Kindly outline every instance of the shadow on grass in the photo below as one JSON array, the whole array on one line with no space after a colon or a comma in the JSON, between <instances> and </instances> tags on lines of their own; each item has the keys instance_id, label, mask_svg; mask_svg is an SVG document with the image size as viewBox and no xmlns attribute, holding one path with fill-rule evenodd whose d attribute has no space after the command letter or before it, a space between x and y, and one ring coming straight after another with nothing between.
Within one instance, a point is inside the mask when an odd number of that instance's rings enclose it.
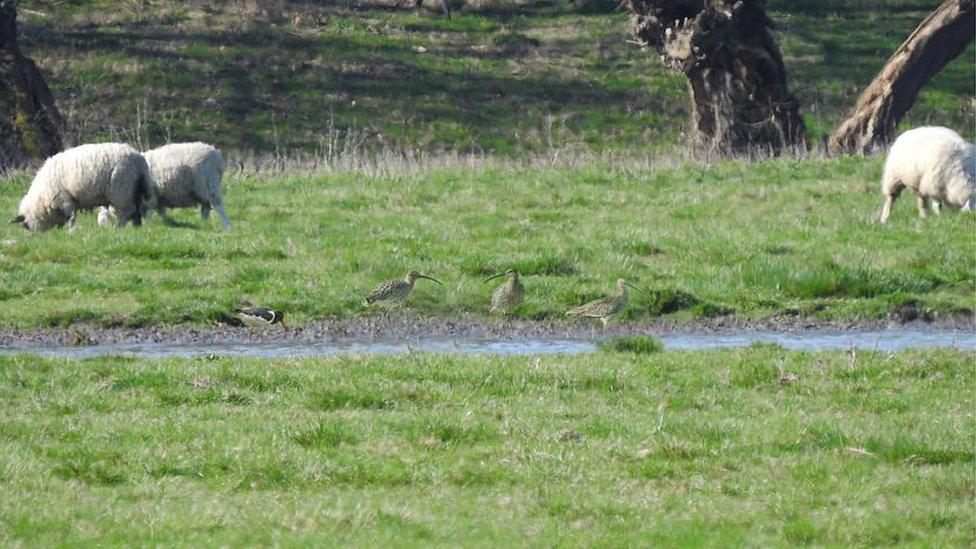
<instances>
[{"instance_id":1,"label":"shadow on grass","mask_svg":"<svg viewBox=\"0 0 976 549\"><path fill-rule=\"evenodd\" d=\"M299 34L284 27L254 26L240 30L178 31L148 21L123 27L45 27L43 32L29 33L46 56L58 59L85 57L110 60L71 79L104 82L104 86L83 86L99 105L121 102L118 111L105 114L131 120L136 104L124 98L143 97L157 110L187 114L186 137L211 139L231 148L268 150L282 146L311 145L327 132L327 122L343 130L360 126L379 139L416 141L416 132L434 133L434 140L459 150L506 149L520 146L519 134L540 129L526 126L526 111L532 111L541 124L540 113L599 110L646 103L645 90L606 86L587 77L563 72L558 66L525 75L499 70L506 61L520 59L539 42L525 37L513 48L509 32L493 50L478 50L463 42L443 41L419 56L409 36ZM139 71L118 73L111 65L126 60L137 60ZM152 141L164 139L167 129L153 121L148 129ZM53 81L54 86L77 96L78 82ZM432 33L425 22L412 30Z\"/></svg>"}]
</instances>

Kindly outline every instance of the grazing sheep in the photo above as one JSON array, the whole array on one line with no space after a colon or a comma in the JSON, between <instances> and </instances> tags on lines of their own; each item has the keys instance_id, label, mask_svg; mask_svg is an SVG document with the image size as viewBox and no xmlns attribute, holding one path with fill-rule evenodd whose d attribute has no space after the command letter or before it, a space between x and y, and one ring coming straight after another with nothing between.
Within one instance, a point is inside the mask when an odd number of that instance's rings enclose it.
<instances>
[{"instance_id":1,"label":"grazing sheep","mask_svg":"<svg viewBox=\"0 0 976 549\"><path fill-rule=\"evenodd\" d=\"M974 187L974 174L976 170L976 157L973 146L952 130L944 127L921 127L904 132L898 137L889 151L884 169L882 191L886 199L880 219L882 223L886 222L895 200L906 187L916 196L919 216L925 217L926 199L930 200L933 212L939 214L943 202L966 211L972 211L976 206L976 191Z\"/></svg>"},{"instance_id":2,"label":"grazing sheep","mask_svg":"<svg viewBox=\"0 0 976 549\"><path fill-rule=\"evenodd\" d=\"M36 174L27 193L20 203L17 216L10 223L19 223L29 230L44 230L66 224L73 225L76 212L87 210L100 206L112 206L118 213L118 226L122 227L130 220L136 227L141 224L144 203L150 202L153 185L146 161L134 148L124 143L83 144L50 157Z\"/></svg>"},{"instance_id":3,"label":"grazing sheep","mask_svg":"<svg viewBox=\"0 0 976 549\"><path fill-rule=\"evenodd\" d=\"M184 143L166 145L143 153L155 184L152 203L147 203L145 207L158 210L161 215L165 215L166 208L179 208L200 205L202 218L208 219L211 208L216 210L225 229L230 229L231 223L223 204L221 181L225 166L225 161L219 150L210 145L202 143ZM107 225L113 212L99 212L99 224Z\"/></svg>"}]
</instances>

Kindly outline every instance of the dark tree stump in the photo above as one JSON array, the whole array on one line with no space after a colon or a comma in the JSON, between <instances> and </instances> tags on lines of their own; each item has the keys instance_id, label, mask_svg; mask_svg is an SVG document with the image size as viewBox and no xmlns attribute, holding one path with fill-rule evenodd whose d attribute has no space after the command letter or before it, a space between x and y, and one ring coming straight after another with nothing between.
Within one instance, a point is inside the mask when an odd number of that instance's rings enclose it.
<instances>
[{"instance_id":1,"label":"dark tree stump","mask_svg":"<svg viewBox=\"0 0 976 549\"><path fill-rule=\"evenodd\" d=\"M35 63L21 54L16 41L16 13L11 3L0 1L0 170L22 165L32 159L43 159L62 149L61 130L63 122L52 95Z\"/></svg>"},{"instance_id":2,"label":"dark tree stump","mask_svg":"<svg viewBox=\"0 0 976 549\"><path fill-rule=\"evenodd\" d=\"M699 152L729 155L777 154L788 150L805 149L805 126L799 114L798 102L788 91L786 73L780 50L772 35L772 22L766 14L761 0L624 0L631 13L631 23L638 42L656 50L665 66L683 72L688 78L693 110L694 145Z\"/></svg>"},{"instance_id":3,"label":"dark tree stump","mask_svg":"<svg viewBox=\"0 0 976 549\"><path fill-rule=\"evenodd\" d=\"M828 140L828 149L831 154L867 154L890 143L899 122L913 104L921 87L952 60L960 55L973 40L976 33L976 0L946 0L922 22L886 63L880 72L861 95L854 109Z\"/></svg>"}]
</instances>

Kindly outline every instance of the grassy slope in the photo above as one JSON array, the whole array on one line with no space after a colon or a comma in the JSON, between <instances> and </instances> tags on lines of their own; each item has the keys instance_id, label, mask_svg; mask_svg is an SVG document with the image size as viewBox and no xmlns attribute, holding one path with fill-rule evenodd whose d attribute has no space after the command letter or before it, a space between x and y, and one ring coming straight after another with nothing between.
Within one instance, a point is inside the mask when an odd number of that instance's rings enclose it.
<instances>
[{"instance_id":1,"label":"grassy slope","mask_svg":"<svg viewBox=\"0 0 976 549\"><path fill-rule=\"evenodd\" d=\"M334 542L364 545L378 542L519 545L743 544L769 546L809 543L848 546L912 542L935 546L970 546L974 542L973 355L950 351L859 355L854 365L845 353L790 353L767 347L732 351L506 359L411 355L397 357L286 361L226 359L159 362L112 358L82 361L0 357L0 523L0 541L46 545L85 542L111 543L252 544Z\"/></svg>"},{"instance_id":2,"label":"grassy slope","mask_svg":"<svg viewBox=\"0 0 976 549\"><path fill-rule=\"evenodd\" d=\"M228 180L225 192L235 227L225 234L190 209L175 212L178 227L166 227L155 219L140 230L99 230L92 215L80 217L78 230L30 234L13 225L0 225L0 325L39 326L91 321L97 324L201 322L221 318L241 296L286 310L298 323L315 317L365 314L358 301L379 281L415 268L442 279L446 288L419 281L409 307L424 315L486 312L489 291L480 278L513 265L525 273L528 298L519 315L537 318L560 317L567 308L611 291L616 277L623 276L654 292L657 297L635 296L625 316L642 319L678 308L677 317L713 315L731 311L751 317L788 313L837 318L884 316L891 308L916 301L937 313L973 312L975 217L955 213L918 220L911 198L899 201L889 225L879 227L878 159L784 160L753 164L686 165L675 169L614 168L597 164L582 170L446 170L420 175L376 178L354 175ZM0 185L0 210L13 212L28 180L21 178Z\"/></svg>"},{"instance_id":3,"label":"grassy slope","mask_svg":"<svg viewBox=\"0 0 976 549\"><path fill-rule=\"evenodd\" d=\"M625 14L577 14L567 2L527 4L503 1L477 7L447 23L434 13L390 10L377 4L371 9L289 7L279 25L249 23L238 2L215 3L156 1L129 2L121 11L114 2L25 0L23 6L46 14L23 13L24 48L42 65L68 119L72 142L119 138L147 145L169 140L205 139L226 149L327 148L336 134L368 147L489 151L505 155L550 149L639 150L669 148L679 141L688 117L685 83L680 75L666 72L653 57L626 42ZM895 48L938 1L889 1L772 3L788 68L815 142L828 133ZM970 133L975 123L973 48L928 85L904 126L935 123ZM292 25L296 13L323 14L322 26Z\"/></svg>"}]
</instances>

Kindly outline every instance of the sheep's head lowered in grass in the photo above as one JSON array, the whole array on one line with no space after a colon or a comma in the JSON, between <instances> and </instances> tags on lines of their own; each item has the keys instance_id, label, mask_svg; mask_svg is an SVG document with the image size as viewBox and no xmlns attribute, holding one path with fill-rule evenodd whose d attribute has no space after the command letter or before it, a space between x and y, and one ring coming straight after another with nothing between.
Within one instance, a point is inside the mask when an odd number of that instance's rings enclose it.
<instances>
[{"instance_id":1,"label":"sheep's head lowered in grass","mask_svg":"<svg viewBox=\"0 0 976 549\"><path fill-rule=\"evenodd\" d=\"M65 211L63 194L54 192L45 187L32 185L27 194L21 202L18 209L18 215L10 223L20 223L26 230L43 231L53 228L64 226L71 218L71 213Z\"/></svg>"},{"instance_id":2,"label":"sheep's head lowered in grass","mask_svg":"<svg viewBox=\"0 0 976 549\"><path fill-rule=\"evenodd\" d=\"M71 220L71 216L59 208L35 202L29 202L25 204L22 203L17 216L9 221L12 224L20 224L25 230L40 231L44 231L56 227L62 227Z\"/></svg>"},{"instance_id":3,"label":"sheep's head lowered in grass","mask_svg":"<svg viewBox=\"0 0 976 549\"><path fill-rule=\"evenodd\" d=\"M9 221L10 224L19 224L25 229L29 230L30 228L28 224L25 219L25 215L18 215Z\"/></svg>"}]
</instances>

